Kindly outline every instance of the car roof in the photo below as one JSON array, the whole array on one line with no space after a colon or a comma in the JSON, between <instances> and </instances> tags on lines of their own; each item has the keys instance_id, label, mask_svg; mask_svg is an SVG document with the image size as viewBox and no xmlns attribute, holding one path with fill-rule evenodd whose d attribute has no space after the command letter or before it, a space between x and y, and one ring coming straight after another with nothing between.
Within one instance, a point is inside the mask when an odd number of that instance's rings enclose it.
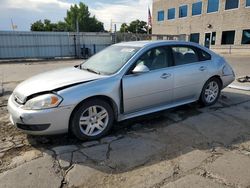
<instances>
[{"instance_id":1,"label":"car roof","mask_svg":"<svg viewBox=\"0 0 250 188\"><path fill-rule=\"evenodd\" d=\"M147 40L149 41L139 41L123 42L115 44L117 46L122 46L127 47L125 46L144 48L144 47L148 47L162 45L185 45L194 46L204 50L205 51L211 54L215 54L215 53L205 47L193 42L182 41L172 40L159 40L153 41Z\"/></svg>"},{"instance_id":2,"label":"car roof","mask_svg":"<svg viewBox=\"0 0 250 188\"><path fill-rule=\"evenodd\" d=\"M146 41L138 41L124 42L118 43L115 45L122 46L128 46L143 47L152 45L161 44L167 44L171 45L176 44L195 44L191 42L182 41L170 40L160 40L152 41L148 40Z\"/></svg>"}]
</instances>

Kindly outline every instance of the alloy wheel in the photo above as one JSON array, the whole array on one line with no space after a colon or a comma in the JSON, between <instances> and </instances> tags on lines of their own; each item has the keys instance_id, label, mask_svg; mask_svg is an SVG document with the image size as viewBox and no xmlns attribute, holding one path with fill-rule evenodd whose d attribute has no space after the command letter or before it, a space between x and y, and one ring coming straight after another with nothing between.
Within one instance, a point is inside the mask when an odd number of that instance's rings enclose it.
<instances>
[{"instance_id":1,"label":"alloy wheel","mask_svg":"<svg viewBox=\"0 0 250 188\"><path fill-rule=\"evenodd\" d=\"M217 82L215 81L211 81L207 86L205 89L205 99L207 103L212 103L217 99L219 92L219 86Z\"/></svg>"},{"instance_id":2,"label":"alloy wheel","mask_svg":"<svg viewBox=\"0 0 250 188\"><path fill-rule=\"evenodd\" d=\"M81 114L79 122L80 130L83 134L90 136L95 136L101 133L107 127L109 120L109 116L107 110L103 107L101 106L96 105L88 107L82 114Z\"/></svg>"}]
</instances>

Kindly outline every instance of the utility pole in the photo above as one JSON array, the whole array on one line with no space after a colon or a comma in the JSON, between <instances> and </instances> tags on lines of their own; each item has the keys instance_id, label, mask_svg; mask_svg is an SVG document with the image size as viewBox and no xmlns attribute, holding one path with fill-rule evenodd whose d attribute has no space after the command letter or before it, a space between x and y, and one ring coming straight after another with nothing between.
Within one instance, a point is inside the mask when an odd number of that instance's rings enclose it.
<instances>
[{"instance_id":1,"label":"utility pole","mask_svg":"<svg viewBox=\"0 0 250 188\"><path fill-rule=\"evenodd\" d=\"M17 25L14 25L12 18L11 19L11 27L14 32L15 30L16 28L17 30Z\"/></svg>"},{"instance_id":2,"label":"utility pole","mask_svg":"<svg viewBox=\"0 0 250 188\"><path fill-rule=\"evenodd\" d=\"M110 27L110 33L112 33L112 29L113 25L112 19L111 18Z\"/></svg>"},{"instance_id":3,"label":"utility pole","mask_svg":"<svg viewBox=\"0 0 250 188\"><path fill-rule=\"evenodd\" d=\"M79 26L78 17L76 20L76 32L79 33Z\"/></svg>"},{"instance_id":4,"label":"utility pole","mask_svg":"<svg viewBox=\"0 0 250 188\"><path fill-rule=\"evenodd\" d=\"M113 24L114 26L114 30L115 28L117 32L117 24L121 25L121 24L125 23L128 24L125 22L120 22L114 21L111 19L110 31L112 34L113 30Z\"/></svg>"},{"instance_id":5,"label":"utility pole","mask_svg":"<svg viewBox=\"0 0 250 188\"><path fill-rule=\"evenodd\" d=\"M113 33L113 24L114 26L114 32L113 37L114 35L113 42L116 43L117 41L117 24L122 24L126 22L114 22L111 18L110 32L111 33Z\"/></svg>"},{"instance_id":6,"label":"utility pole","mask_svg":"<svg viewBox=\"0 0 250 188\"><path fill-rule=\"evenodd\" d=\"M80 41L79 26L79 22L77 17L76 20L76 44L77 50L76 48L77 53L77 57L80 58Z\"/></svg>"},{"instance_id":7,"label":"utility pole","mask_svg":"<svg viewBox=\"0 0 250 188\"><path fill-rule=\"evenodd\" d=\"M115 23L114 25L114 29L115 39L115 43L117 43L117 27Z\"/></svg>"},{"instance_id":8,"label":"utility pole","mask_svg":"<svg viewBox=\"0 0 250 188\"><path fill-rule=\"evenodd\" d=\"M136 41L138 41L138 28L136 24Z\"/></svg>"}]
</instances>

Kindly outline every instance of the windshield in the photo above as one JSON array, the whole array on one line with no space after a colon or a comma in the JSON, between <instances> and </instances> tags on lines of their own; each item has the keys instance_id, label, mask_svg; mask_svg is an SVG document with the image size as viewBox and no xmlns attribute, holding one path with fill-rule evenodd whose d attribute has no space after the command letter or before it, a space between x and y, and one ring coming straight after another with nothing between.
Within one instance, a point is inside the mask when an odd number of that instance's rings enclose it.
<instances>
[{"instance_id":1,"label":"windshield","mask_svg":"<svg viewBox=\"0 0 250 188\"><path fill-rule=\"evenodd\" d=\"M131 58L140 48L136 47L126 46L118 46L114 45L109 47L108 47L95 55L85 62L86 63L81 64L80 68L88 71L97 73L98 74L113 74L116 72Z\"/></svg>"}]
</instances>

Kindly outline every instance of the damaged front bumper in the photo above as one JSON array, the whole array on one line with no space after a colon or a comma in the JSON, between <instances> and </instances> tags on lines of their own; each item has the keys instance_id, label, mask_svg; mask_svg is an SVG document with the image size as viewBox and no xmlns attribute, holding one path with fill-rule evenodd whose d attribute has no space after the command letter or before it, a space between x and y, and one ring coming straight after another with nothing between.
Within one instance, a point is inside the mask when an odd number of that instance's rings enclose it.
<instances>
[{"instance_id":1,"label":"damaged front bumper","mask_svg":"<svg viewBox=\"0 0 250 188\"><path fill-rule=\"evenodd\" d=\"M21 108L21 105L17 104L14 100L12 95L11 95L8 101L8 107L7 107L10 115L10 119L11 123L19 129L28 134L39 135L43 135L58 134L68 132L69 118L73 110L73 106L69 106L53 108L49 109L39 110L25 110Z\"/></svg>"}]
</instances>

